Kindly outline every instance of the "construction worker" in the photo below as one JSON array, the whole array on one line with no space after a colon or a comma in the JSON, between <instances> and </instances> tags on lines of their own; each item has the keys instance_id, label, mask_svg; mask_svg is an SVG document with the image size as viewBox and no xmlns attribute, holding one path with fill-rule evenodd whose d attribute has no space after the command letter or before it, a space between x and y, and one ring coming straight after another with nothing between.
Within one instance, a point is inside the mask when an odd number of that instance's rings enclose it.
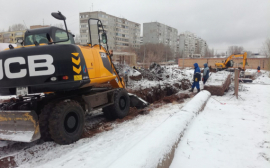
<instances>
[{"instance_id":1,"label":"construction worker","mask_svg":"<svg viewBox=\"0 0 270 168\"><path fill-rule=\"evenodd\" d=\"M200 91L200 87L199 82L201 79L201 72L199 67L197 63L195 63L194 66L194 70L193 83L192 87L190 91L191 92L193 92L195 85L198 91L199 93Z\"/></svg>"},{"instance_id":2,"label":"construction worker","mask_svg":"<svg viewBox=\"0 0 270 168\"><path fill-rule=\"evenodd\" d=\"M258 66L257 71L259 74L260 70L260 66Z\"/></svg>"},{"instance_id":3,"label":"construction worker","mask_svg":"<svg viewBox=\"0 0 270 168\"><path fill-rule=\"evenodd\" d=\"M209 68L206 62L204 65L203 77L202 80L205 85L206 82L209 77Z\"/></svg>"}]
</instances>

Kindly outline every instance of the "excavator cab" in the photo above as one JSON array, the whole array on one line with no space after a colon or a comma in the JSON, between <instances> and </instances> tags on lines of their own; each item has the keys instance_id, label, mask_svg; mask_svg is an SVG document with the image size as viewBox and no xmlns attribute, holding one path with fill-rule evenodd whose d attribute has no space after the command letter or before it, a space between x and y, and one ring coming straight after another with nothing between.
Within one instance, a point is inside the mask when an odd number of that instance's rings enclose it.
<instances>
[{"instance_id":1,"label":"excavator cab","mask_svg":"<svg viewBox=\"0 0 270 168\"><path fill-rule=\"evenodd\" d=\"M28 30L25 32L25 38L23 43L25 47L26 46L35 45L35 41L38 44L75 44L74 37L73 39L74 35L70 33L69 34L69 40L67 41L63 41L67 39L67 36L66 31L57 27L51 26L53 27L42 28L38 29Z\"/></svg>"},{"instance_id":2,"label":"excavator cab","mask_svg":"<svg viewBox=\"0 0 270 168\"><path fill-rule=\"evenodd\" d=\"M234 62L235 61L232 60L228 61L228 62L226 66L229 67L233 67L234 66Z\"/></svg>"}]
</instances>

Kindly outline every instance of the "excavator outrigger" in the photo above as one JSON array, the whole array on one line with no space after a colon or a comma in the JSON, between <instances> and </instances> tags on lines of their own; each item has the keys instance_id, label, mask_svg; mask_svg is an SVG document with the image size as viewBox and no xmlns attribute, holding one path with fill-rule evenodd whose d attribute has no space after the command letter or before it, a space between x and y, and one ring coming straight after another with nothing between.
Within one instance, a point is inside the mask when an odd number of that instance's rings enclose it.
<instances>
[{"instance_id":1,"label":"excavator outrigger","mask_svg":"<svg viewBox=\"0 0 270 168\"><path fill-rule=\"evenodd\" d=\"M247 63L247 52L243 53L245 54L233 54L228 57L225 61L224 63L215 63L216 68L219 70L223 70L234 66L234 62L233 62L232 58L243 57L243 68L242 66L241 70L245 71L245 66Z\"/></svg>"},{"instance_id":2,"label":"excavator outrigger","mask_svg":"<svg viewBox=\"0 0 270 168\"><path fill-rule=\"evenodd\" d=\"M26 142L30 142L41 138L45 140L52 140L60 144L69 144L78 140L83 134L85 114L98 109L102 109L106 118L111 119L122 118L127 115L131 106L142 108L149 104L134 95L127 93L124 80L119 76L111 58L113 55L108 51L107 36L104 30L102 23L99 19L91 18L88 21L90 41L86 46L75 45L73 35L69 33L65 22L66 17L59 12L56 12L51 15L58 20L63 20L65 25L65 30L55 27L27 30L21 47L14 47L10 44L8 49L0 52L0 95L16 95L15 97L0 104L0 140L6 140ZM94 87L104 83L109 84L111 87Z\"/></svg>"}]
</instances>

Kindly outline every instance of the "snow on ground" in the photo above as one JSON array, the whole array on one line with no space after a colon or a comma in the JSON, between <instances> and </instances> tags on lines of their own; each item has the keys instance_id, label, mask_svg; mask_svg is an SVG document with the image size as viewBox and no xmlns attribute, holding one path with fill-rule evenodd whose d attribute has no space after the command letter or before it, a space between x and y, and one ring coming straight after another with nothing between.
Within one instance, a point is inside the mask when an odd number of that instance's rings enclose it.
<instances>
[{"instance_id":1,"label":"snow on ground","mask_svg":"<svg viewBox=\"0 0 270 168\"><path fill-rule=\"evenodd\" d=\"M269 112L270 106L269 102L270 98L270 86L266 85L244 85L248 91L238 93L244 100L232 97L232 91L221 97L217 96L212 96L209 100L204 110L189 127L176 150L174 159L170 167L175 168L183 167L188 168L198 167L209 168L215 167L224 168L231 167L270 168L270 114Z\"/></svg>"},{"instance_id":2,"label":"snow on ground","mask_svg":"<svg viewBox=\"0 0 270 168\"><path fill-rule=\"evenodd\" d=\"M165 70L165 74L169 77L163 80L158 80L160 81L155 80L151 81L146 78L141 78L143 79L138 81L130 80L129 78L129 84L127 87L134 90L138 90L142 89L149 88L161 85L162 86L166 85L167 84L180 83L178 82L184 79L188 79L192 84L193 79L194 69L188 68L181 70L183 69L179 69L174 66L166 66ZM133 74L129 74L127 75L131 75Z\"/></svg>"},{"instance_id":3,"label":"snow on ground","mask_svg":"<svg viewBox=\"0 0 270 168\"><path fill-rule=\"evenodd\" d=\"M246 75L250 76L254 76L257 72L257 69L247 69L244 71L244 75L248 76Z\"/></svg>"},{"instance_id":4,"label":"snow on ground","mask_svg":"<svg viewBox=\"0 0 270 168\"><path fill-rule=\"evenodd\" d=\"M187 100L181 104L175 103L164 105L157 109L152 110L149 114L137 116L135 119L119 124L115 124L112 130L98 134L94 137L82 139L70 145L58 145L52 142L49 142L34 146L14 154L15 160L19 167L27 168L32 167L44 167L42 168L61 167L69 168L78 167L82 168L87 167L103 168L112 167L130 167L156 167L166 154L171 151L172 147L186 128L189 122L196 116L198 112L206 102L210 95L208 91L202 91L201 93L196 95L192 100ZM182 109L181 109L184 105L186 106Z\"/></svg>"},{"instance_id":5,"label":"snow on ground","mask_svg":"<svg viewBox=\"0 0 270 168\"><path fill-rule=\"evenodd\" d=\"M212 73L211 74L205 85L212 86L223 86L224 82L226 82L226 80L228 76L230 73L231 72L222 71L218 71L220 72Z\"/></svg>"},{"instance_id":6,"label":"snow on ground","mask_svg":"<svg viewBox=\"0 0 270 168\"><path fill-rule=\"evenodd\" d=\"M252 83L266 84L270 84L270 72L269 71L261 70L261 72L256 74L256 79L252 81L254 82Z\"/></svg>"}]
</instances>

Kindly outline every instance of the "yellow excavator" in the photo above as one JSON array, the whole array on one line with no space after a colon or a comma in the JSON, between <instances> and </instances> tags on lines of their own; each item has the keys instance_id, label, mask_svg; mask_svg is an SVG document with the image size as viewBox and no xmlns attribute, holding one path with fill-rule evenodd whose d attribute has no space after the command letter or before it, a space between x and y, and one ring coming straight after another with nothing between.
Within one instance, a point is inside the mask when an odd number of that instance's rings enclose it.
<instances>
[{"instance_id":1,"label":"yellow excavator","mask_svg":"<svg viewBox=\"0 0 270 168\"><path fill-rule=\"evenodd\" d=\"M241 70L245 71L245 66L247 63L247 52L243 53L245 54L233 54L228 57L225 61L223 64L223 62L221 63L215 63L216 68L219 70L223 70L234 66L234 63L232 59L233 58L243 57L243 68L242 66Z\"/></svg>"},{"instance_id":2,"label":"yellow excavator","mask_svg":"<svg viewBox=\"0 0 270 168\"><path fill-rule=\"evenodd\" d=\"M27 142L34 141L41 138L46 141L52 140L59 144L69 144L78 140L82 135L84 128L85 114L101 108L106 118L110 119L123 118L128 114L130 107L144 108L148 103L126 91L124 79L119 76L111 58L113 55L108 49L107 36L104 30L102 23L99 19L91 18L88 20L90 41L86 46L79 45L75 45L73 35L69 33L65 22L66 17L59 12L55 12L51 14L56 19L64 21L65 26L65 30L56 27L52 27L30 30L25 31L25 39L21 42L22 46L18 47L14 47L10 44L8 49L0 52L0 95L17 95L12 98L0 104L0 140L5 140ZM105 83L111 87L94 87Z\"/></svg>"}]
</instances>

